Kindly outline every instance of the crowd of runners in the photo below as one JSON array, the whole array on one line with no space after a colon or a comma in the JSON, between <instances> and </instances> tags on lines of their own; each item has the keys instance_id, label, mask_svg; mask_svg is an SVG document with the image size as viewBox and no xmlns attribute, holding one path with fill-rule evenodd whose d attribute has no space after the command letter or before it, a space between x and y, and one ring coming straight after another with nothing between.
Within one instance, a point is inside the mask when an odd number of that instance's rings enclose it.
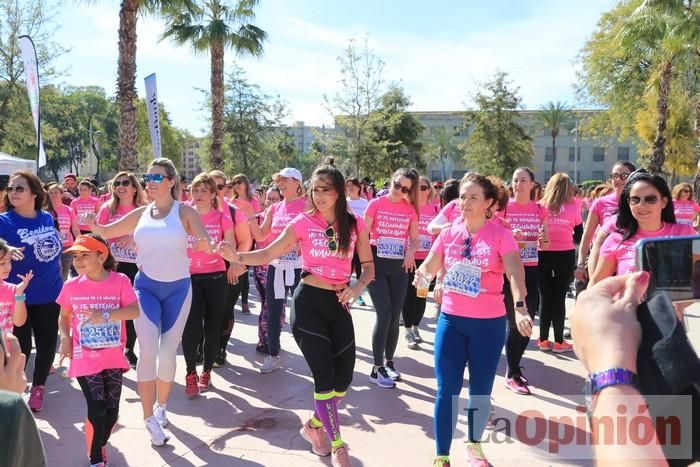
<instances>
[{"instance_id":1,"label":"crowd of runners","mask_svg":"<svg viewBox=\"0 0 700 467\"><path fill-rule=\"evenodd\" d=\"M306 181L298 169L287 167L274 174L272 184L254 189L244 173L230 177L220 171L201 173L187 184L169 159L155 159L143 175L120 171L101 192L92 181L67 174L62 183L44 183L30 172L16 172L10 176L0 217L0 330L15 335L26 358L36 349L28 405L36 413L53 402L44 389L58 349L59 358L69 360L67 377L76 378L87 402L85 433L90 466L107 466L107 443L119 413L123 373L134 366L145 427L155 447L169 442L167 403L172 396L193 398L212 388L212 371L227 364L227 345L234 329L234 307L240 299L242 313L249 314L248 298L251 279L261 298L256 351L267 355L258 371L267 375L285 364L279 341L287 321L314 379L309 401L313 414L299 430L317 456L332 456L333 466L351 466L348 448L342 437L338 409L351 386L356 358L355 333L350 307L369 296L377 318L372 333L373 366L368 377L378 390L393 388L408 376L394 361L400 341L409 351L421 348L421 325L429 288L439 309L434 348L436 387L434 422L436 453L434 467L447 467L465 369L469 368L468 455L470 466L488 466L480 441L490 415L490 400L500 355L505 346L507 388L517 395L532 393L521 361L532 337L539 351L573 352L565 327L566 296L609 277L635 271L634 244L639 238L695 234L695 218L700 211L690 184L682 183L670 189L665 180L622 160L612 167L609 181L584 192L564 173L555 173L542 188L529 167L516 168L510 181L470 172L460 180L433 182L413 169L398 169L379 192L368 179L348 178L331 164L319 166ZM181 344L186 366L185 394L172 393L177 351ZM539 336L532 336L535 317L539 317ZM292 296L290 317L284 316L288 296Z\"/></svg>"}]
</instances>

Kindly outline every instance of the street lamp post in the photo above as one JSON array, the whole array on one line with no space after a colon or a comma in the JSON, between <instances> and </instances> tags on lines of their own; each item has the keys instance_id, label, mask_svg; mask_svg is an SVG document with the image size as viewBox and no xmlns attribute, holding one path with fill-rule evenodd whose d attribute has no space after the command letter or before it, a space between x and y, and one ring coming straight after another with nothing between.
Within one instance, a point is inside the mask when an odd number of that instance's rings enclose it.
<instances>
[{"instance_id":1,"label":"street lamp post","mask_svg":"<svg viewBox=\"0 0 700 467\"><path fill-rule=\"evenodd\" d=\"M574 131L575 132L574 147L575 148L574 155L574 180L576 185L578 185L579 174L578 173L579 146L579 132L578 125L580 120L576 119Z\"/></svg>"}]
</instances>

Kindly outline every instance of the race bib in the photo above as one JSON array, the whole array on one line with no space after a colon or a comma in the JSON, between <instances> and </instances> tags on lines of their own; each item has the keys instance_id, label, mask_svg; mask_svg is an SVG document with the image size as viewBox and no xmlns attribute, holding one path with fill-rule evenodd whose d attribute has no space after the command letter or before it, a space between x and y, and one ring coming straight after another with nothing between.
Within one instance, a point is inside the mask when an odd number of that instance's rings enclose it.
<instances>
[{"instance_id":1,"label":"race bib","mask_svg":"<svg viewBox=\"0 0 700 467\"><path fill-rule=\"evenodd\" d=\"M297 262L298 260L298 255L296 250L294 250L281 257L278 259L280 263L290 263Z\"/></svg>"},{"instance_id":2,"label":"race bib","mask_svg":"<svg viewBox=\"0 0 700 467\"><path fill-rule=\"evenodd\" d=\"M383 237L379 237L376 244L378 257L390 259L403 259L405 254L404 252L405 248L405 240L401 238Z\"/></svg>"},{"instance_id":3,"label":"race bib","mask_svg":"<svg viewBox=\"0 0 700 467\"><path fill-rule=\"evenodd\" d=\"M532 263L538 261L538 245L536 241L526 241L524 242L518 242L518 245L521 259L523 263Z\"/></svg>"},{"instance_id":4,"label":"race bib","mask_svg":"<svg viewBox=\"0 0 700 467\"><path fill-rule=\"evenodd\" d=\"M479 295L481 287L481 267L466 261L456 263L448 270L443 282L443 290L452 292L474 298Z\"/></svg>"},{"instance_id":5,"label":"race bib","mask_svg":"<svg viewBox=\"0 0 700 467\"><path fill-rule=\"evenodd\" d=\"M80 326L80 346L89 349L98 349L119 347L121 344L121 321L109 321L109 322L98 324L93 324L86 322Z\"/></svg>"},{"instance_id":6,"label":"race bib","mask_svg":"<svg viewBox=\"0 0 700 467\"><path fill-rule=\"evenodd\" d=\"M126 248L118 246L115 244L111 244L110 249L115 259L120 262L131 263L136 263L136 250L132 248Z\"/></svg>"},{"instance_id":7,"label":"race bib","mask_svg":"<svg viewBox=\"0 0 700 467\"><path fill-rule=\"evenodd\" d=\"M419 241L420 239L419 247L418 251L429 251L432 245L432 237L428 235L420 235Z\"/></svg>"}]
</instances>

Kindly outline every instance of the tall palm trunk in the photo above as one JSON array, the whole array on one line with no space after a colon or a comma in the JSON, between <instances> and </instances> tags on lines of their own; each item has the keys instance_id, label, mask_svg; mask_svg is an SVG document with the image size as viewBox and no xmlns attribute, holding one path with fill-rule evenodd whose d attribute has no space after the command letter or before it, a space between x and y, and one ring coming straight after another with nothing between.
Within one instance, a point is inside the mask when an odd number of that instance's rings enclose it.
<instances>
[{"instance_id":1,"label":"tall palm trunk","mask_svg":"<svg viewBox=\"0 0 700 467\"><path fill-rule=\"evenodd\" d=\"M118 33L119 39L118 75L117 86L117 99L119 111L119 135L120 143L119 170L136 171L138 163L136 145L137 138L136 129L136 109L135 105L136 95L135 84L137 36L136 31L139 0L123 0L120 9L120 21Z\"/></svg>"},{"instance_id":2,"label":"tall palm trunk","mask_svg":"<svg viewBox=\"0 0 700 467\"><path fill-rule=\"evenodd\" d=\"M666 138L665 133L667 125L668 111L668 105L673 67L671 60L666 60L662 68L659 86L659 94L657 102L657 122L656 135L652 147L652 154L649 166L650 173L661 174L665 158L665 150Z\"/></svg>"},{"instance_id":3,"label":"tall palm trunk","mask_svg":"<svg viewBox=\"0 0 700 467\"><path fill-rule=\"evenodd\" d=\"M556 168L555 169L556 163L556 133L553 131L551 135L552 137L552 155L551 170L551 174L554 175Z\"/></svg>"},{"instance_id":4,"label":"tall palm trunk","mask_svg":"<svg viewBox=\"0 0 700 467\"><path fill-rule=\"evenodd\" d=\"M221 154L223 142L224 128L224 109L223 105L224 99L224 47L223 43L216 43L212 42L210 49L211 70L212 122L212 140L210 148L210 163L212 169L224 170L224 163Z\"/></svg>"}]
</instances>

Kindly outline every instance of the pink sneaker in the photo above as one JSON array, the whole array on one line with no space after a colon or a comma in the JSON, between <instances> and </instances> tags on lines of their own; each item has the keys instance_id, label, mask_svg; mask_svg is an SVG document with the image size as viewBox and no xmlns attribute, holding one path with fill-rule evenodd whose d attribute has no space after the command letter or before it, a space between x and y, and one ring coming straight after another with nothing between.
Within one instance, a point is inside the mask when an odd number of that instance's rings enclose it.
<instances>
[{"instance_id":1,"label":"pink sneaker","mask_svg":"<svg viewBox=\"0 0 700 467\"><path fill-rule=\"evenodd\" d=\"M526 384L522 381L521 381L519 377L514 377L512 378L506 378L505 387L509 389L513 392L518 394L527 395L532 394Z\"/></svg>"},{"instance_id":2,"label":"pink sneaker","mask_svg":"<svg viewBox=\"0 0 700 467\"><path fill-rule=\"evenodd\" d=\"M185 393L188 398L193 398L198 396L200 392L198 385L198 375L194 372L186 376Z\"/></svg>"},{"instance_id":3,"label":"pink sneaker","mask_svg":"<svg viewBox=\"0 0 700 467\"><path fill-rule=\"evenodd\" d=\"M331 452L331 445L322 427L316 428L312 427L309 420L304 425L300 431L301 436L308 442L311 444L313 453L323 457L328 456Z\"/></svg>"},{"instance_id":4,"label":"pink sneaker","mask_svg":"<svg viewBox=\"0 0 700 467\"><path fill-rule=\"evenodd\" d=\"M199 393L208 391L211 387L211 372L209 371L203 371L203 372L200 377L198 384L199 389Z\"/></svg>"},{"instance_id":5,"label":"pink sneaker","mask_svg":"<svg viewBox=\"0 0 700 467\"><path fill-rule=\"evenodd\" d=\"M546 340L538 340L536 344L539 349L543 351L551 351L552 349L552 344L549 340L545 339Z\"/></svg>"},{"instance_id":6,"label":"pink sneaker","mask_svg":"<svg viewBox=\"0 0 700 467\"><path fill-rule=\"evenodd\" d=\"M573 351L573 345L564 340L561 344L556 342L554 343L552 351L555 353L561 353Z\"/></svg>"},{"instance_id":7,"label":"pink sneaker","mask_svg":"<svg viewBox=\"0 0 700 467\"><path fill-rule=\"evenodd\" d=\"M470 467L489 467L489 463L484 454L479 443L468 442L467 445L467 449L468 459Z\"/></svg>"},{"instance_id":8,"label":"pink sneaker","mask_svg":"<svg viewBox=\"0 0 700 467\"><path fill-rule=\"evenodd\" d=\"M348 446L344 445L337 448L332 451L332 467L352 467L347 447Z\"/></svg>"},{"instance_id":9,"label":"pink sneaker","mask_svg":"<svg viewBox=\"0 0 700 467\"><path fill-rule=\"evenodd\" d=\"M43 410L44 403L43 402L45 389L43 385L33 386L30 391L30 397L28 401L28 405L33 412L39 412Z\"/></svg>"}]
</instances>

